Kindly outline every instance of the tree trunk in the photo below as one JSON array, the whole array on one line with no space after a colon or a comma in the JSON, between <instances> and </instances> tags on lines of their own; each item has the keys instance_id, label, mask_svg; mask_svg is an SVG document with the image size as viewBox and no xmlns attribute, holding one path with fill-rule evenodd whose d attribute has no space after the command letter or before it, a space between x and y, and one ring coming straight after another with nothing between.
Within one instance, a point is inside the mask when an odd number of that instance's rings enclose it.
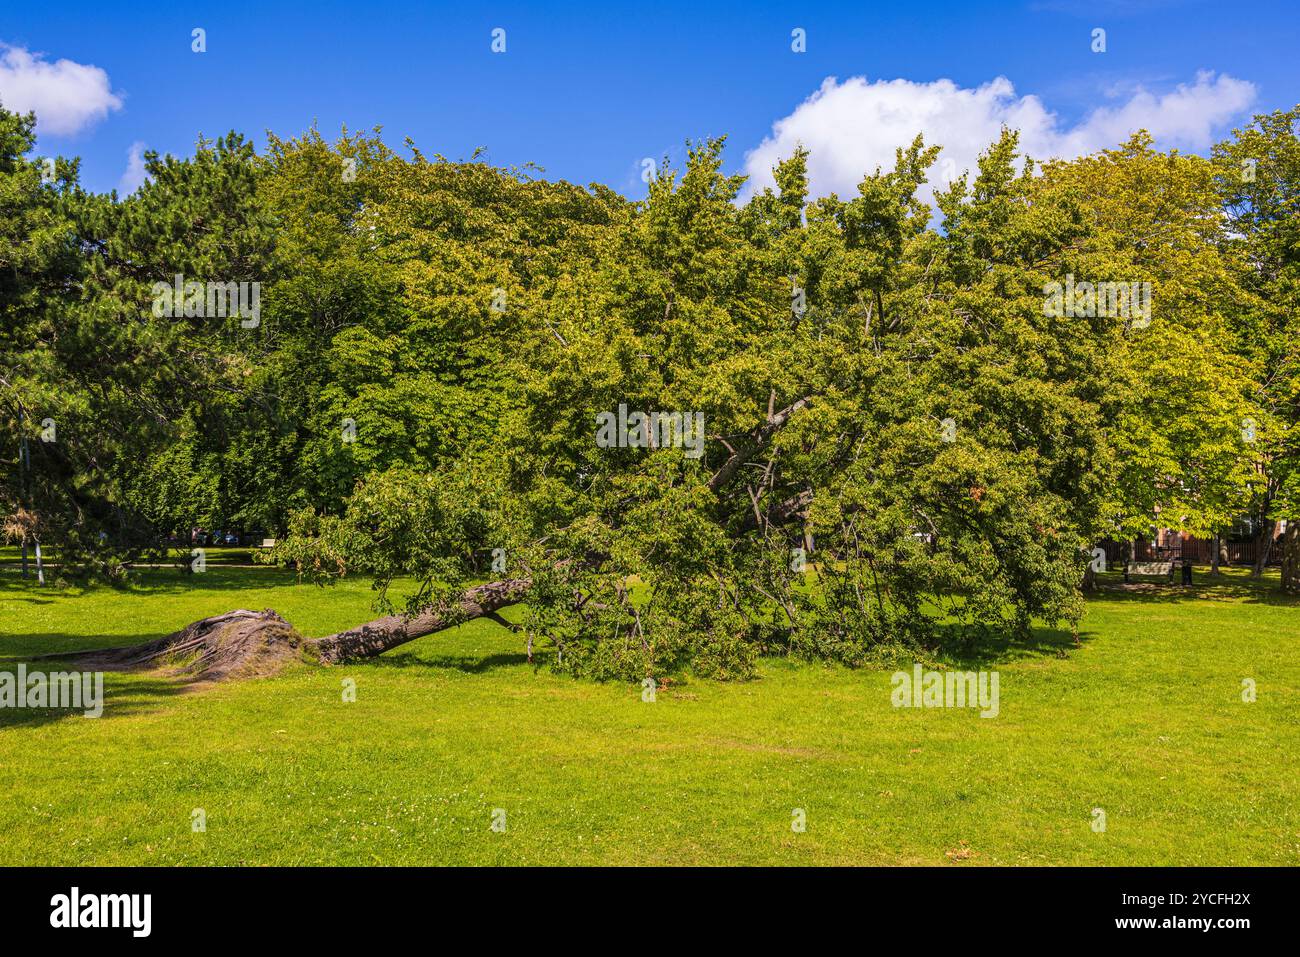
<instances>
[{"instance_id":1,"label":"tree trunk","mask_svg":"<svg viewBox=\"0 0 1300 957\"><path fill-rule=\"evenodd\" d=\"M1294 592L1300 592L1300 521L1288 520L1287 527L1281 546L1282 582L1283 591Z\"/></svg>"},{"instance_id":2,"label":"tree trunk","mask_svg":"<svg viewBox=\"0 0 1300 957\"><path fill-rule=\"evenodd\" d=\"M1261 577L1267 565L1276 528L1277 522L1273 520L1265 520L1260 531L1255 562L1250 577L1257 578Z\"/></svg>"},{"instance_id":3,"label":"tree trunk","mask_svg":"<svg viewBox=\"0 0 1300 957\"><path fill-rule=\"evenodd\" d=\"M1221 574L1220 568L1221 552L1221 536L1217 533L1212 536L1211 543L1212 552L1211 557L1211 566L1210 573L1216 576Z\"/></svg>"},{"instance_id":4,"label":"tree trunk","mask_svg":"<svg viewBox=\"0 0 1300 957\"><path fill-rule=\"evenodd\" d=\"M392 648L423 636L493 613L499 609L518 602L533 584L530 578L497 581L473 587L451 602L428 608L413 617L407 618L400 615L387 616L309 643L324 663L331 664L351 659L374 657Z\"/></svg>"}]
</instances>

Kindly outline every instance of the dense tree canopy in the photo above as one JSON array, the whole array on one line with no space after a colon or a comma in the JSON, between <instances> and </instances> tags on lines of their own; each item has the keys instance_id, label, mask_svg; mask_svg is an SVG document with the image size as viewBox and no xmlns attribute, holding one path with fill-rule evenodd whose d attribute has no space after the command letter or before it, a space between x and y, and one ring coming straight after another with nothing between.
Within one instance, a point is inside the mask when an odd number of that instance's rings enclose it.
<instances>
[{"instance_id":1,"label":"dense tree canopy","mask_svg":"<svg viewBox=\"0 0 1300 957\"><path fill-rule=\"evenodd\" d=\"M917 138L888 170L867 171L855 196L810 200L804 151L777 166L776 187L739 203L742 178L723 173L723 141L695 143L682 170L663 170L643 202L480 162L394 153L375 133L273 140L263 156L234 133L184 159L147 155L148 181L125 199L80 190L75 163L31 157L33 119L0 111L0 505L14 539L56 546L63 572L114 574L194 527L260 529L282 540L271 557L323 582L345 573L421 583L404 609L449 608L473 580L507 581L500 601L526 599L528 642L572 672L632 678L684 666L717 676L747 675L756 655L775 651L858 663L880 644L931 642L940 626L969 635L1079 619L1087 552L1101 537L1138 537L1156 525L1207 534L1249 511L1267 523L1300 516L1300 359L1297 355L1299 110L1260 117L1206 158L1157 151L1145 134L1097 155L1040 165L1018 154L1017 134L1007 130L971 172L926 204L919 197L938 149ZM159 289L205 284L258 284L253 310L159 310Z\"/></svg>"}]
</instances>

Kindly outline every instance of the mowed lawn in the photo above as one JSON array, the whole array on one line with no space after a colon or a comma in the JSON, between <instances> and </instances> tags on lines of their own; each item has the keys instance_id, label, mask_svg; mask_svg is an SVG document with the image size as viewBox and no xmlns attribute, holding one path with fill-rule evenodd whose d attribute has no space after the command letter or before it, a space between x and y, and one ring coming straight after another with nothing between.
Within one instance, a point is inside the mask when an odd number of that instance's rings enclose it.
<instances>
[{"instance_id":1,"label":"mowed lawn","mask_svg":"<svg viewBox=\"0 0 1300 957\"><path fill-rule=\"evenodd\" d=\"M893 708L889 668L855 670L773 660L749 683L680 680L643 703L639 687L578 681L527 665L518 637L488 621L420 640L370 662L331 669L304 665L275 677L187 692L159 677L108 675L103 718L49 711L0 710L0 864L934 864L956 866L1027 864L1300 865L1300 605L1277 594L1275 573L1261 588L1235 572L1221 585L1104 595L1091 601L1078 648L1066 634L1042 630L1029 645L998 645L952 665L1000 672L1000 715L985 720L974 710ZM12 567L0 572L0 656L22 656L136 642L232 608L274 608L311 637L372 618L372 592L360 581L322 591L275 570L215 568L186 580L175 570L144 571L130 590L59 591L23 585ZM1256 681L1257 701L1242 702L1243 678ZM356 681L356 703L343 702L344 678ZM795 808L806 813L806 831L791 830ZM491 830L494 808L505 811L505 831ZM206 832L191 829L195 808L206 814ZM1105 811L1105 832L1093 830L1095 807Z\"/></svg>"}]
</instances>

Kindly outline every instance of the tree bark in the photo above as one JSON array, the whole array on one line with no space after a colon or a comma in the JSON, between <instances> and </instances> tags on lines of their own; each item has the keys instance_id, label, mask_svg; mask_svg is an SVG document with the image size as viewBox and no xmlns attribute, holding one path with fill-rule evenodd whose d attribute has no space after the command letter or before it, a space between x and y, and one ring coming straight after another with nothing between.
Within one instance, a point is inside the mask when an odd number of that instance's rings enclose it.
<instances>
[{"instance_id":1,"label":"tree bark","mask_svg":"<svg viewBox=\"0 0 1300 957\"><path fill-rule=\"evenodd\" d=\"M1282 582L1283 591L1294 592L1300 592L1300 522L1289 519L1281 546Z\"/></svg>"},{"instance_id":2,"label":"tree bark","mask_svg":"<svg viewBox=\"0 0 1300 957\"><path fill-rule=\"evenodd\" d=\"M764 447L773 435L787 423L795 412L807 406L813 396L807 396L796 401L781 411L769 415L768 419L754 431L750 437L750 445L734 452L711 478L708 483L710 489L716 492L726 485L733 478L740 468Z\"/></svg>"},{"instance_id":3,"label":"tree bark","mask_svg":"<svg viewBox=\"0 0 1300 957\"><path fill-rule=\"evenodd\" d=\"M1258 578L1262 576L1270 557L1273 538L1275 534L1277 522L1273 520L1265 520L1260 533L1255 562L1252 570L1251 577Z\"/></svg>"},{"instance_id":4,"label":"tree bark","mask_svg":"<svg viewBox=\"0 0 1300 957\"><path fill-rule=\"evenodd\" d=\"M530 578L504 580L471 587L453 601L428 608L410 618L399 615L387 616L308 643L323 663L332 664L352 659L373 657L412 640L495 612L499 609L519 602L533 584Z\"/></svg>"}]
</instances>

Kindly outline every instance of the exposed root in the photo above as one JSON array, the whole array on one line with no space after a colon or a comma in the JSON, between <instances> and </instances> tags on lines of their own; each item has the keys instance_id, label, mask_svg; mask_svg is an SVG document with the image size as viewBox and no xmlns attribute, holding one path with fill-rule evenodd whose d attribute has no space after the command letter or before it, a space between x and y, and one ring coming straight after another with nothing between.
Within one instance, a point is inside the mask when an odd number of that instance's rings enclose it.
<instances>
[{"instance_id":1,"label":"exposed root","mask_svg":"<svg viewBox=\"0 0 1300 957\"><path fill-rule=\"evenodd\" d=\"M133 646L42 656L74 661L93 670L124 671L163 669L201 681L218 681L229 678L245 678L274 674L290 662L302 660L305 641L279 614L269 610L258 612L240 609L194 622L183 629L157 640Z\"/></svg>"}]
</instances>

